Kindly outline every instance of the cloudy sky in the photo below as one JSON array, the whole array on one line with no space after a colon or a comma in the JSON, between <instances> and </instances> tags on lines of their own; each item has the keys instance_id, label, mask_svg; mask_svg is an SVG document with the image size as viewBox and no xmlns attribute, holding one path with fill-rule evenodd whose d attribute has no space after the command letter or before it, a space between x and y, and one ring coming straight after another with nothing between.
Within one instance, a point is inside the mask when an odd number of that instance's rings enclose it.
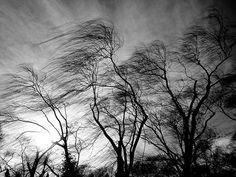
<instances>
[{"instance_id":1,"label":"cloudy sky","mask_svg":"<svg viewBox=\"0 0 236 177\"><path fill-rule=\"evenodd\" d=\"M97 18L103 18L113 22L123 37L125 42L123 49L120 52L120 58L125 59L132 51L137 44L149 42L154 39L169 40L174 36L178 35L182 29L196 20L203 12L206 7L215 4L226 7L228 12L228 5L220 1L184 0L98 0L0 0L0 73L3 73L14 70L16 65L23 62L32 63L36 66L43 66L45 63L55 52L54 48L52 44L38 44L48 39L56 33L60 33L61 28L66 26L71 23L78 23Z\"/></svg>"},{"instance_id":2,"label":"cloudy sky","mask_svg":"<svg viewBox=\"0 0 236 177\"><path fill-rule=\"evenodd\" d=\"M0 0L0 74L10 72L14 72L17 65L21 63L30 63L39 68L43 67L47 62L55 53L55 44L49 43L40 44L57 34L63 33L63 28L71 24L85 22L83 21L99 18L103 18L114 23L124 40L124 47L120 50L119 55L120 59L125 60L132 52L136 46L157 39L169 42L176 36L180 35L185 28L193 23L205 12L206 8L212 5L221 6L233 19L233 11L236 6L236 1L227 0L227 4L225 1L215 0ZM219 124L229 124L222 119ZM0 75L0 80L4 77Z\"/></svg>"}]
</instances>

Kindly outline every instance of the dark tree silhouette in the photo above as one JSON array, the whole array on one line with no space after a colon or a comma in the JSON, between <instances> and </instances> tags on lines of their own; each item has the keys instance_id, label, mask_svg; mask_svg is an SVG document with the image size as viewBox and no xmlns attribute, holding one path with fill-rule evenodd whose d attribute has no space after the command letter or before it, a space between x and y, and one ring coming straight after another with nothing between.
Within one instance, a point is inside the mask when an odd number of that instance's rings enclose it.
<instances>
[{"instance_id":1,"label":"dark tree silhouette","mask_svg":"<svg viewBox=\"0 0 236 177\"><path fill-rule=\"evenodd\" d=\"M67 169L72 173L75 167L74 165L78 165L77 163L73 164L74 158L72 161L71 150L75 149L76 153L78 153L84 149L84 145L78 136L79 127L74 127L69 121L67 110L67 106L64 101L60 94L60 90L53 90L55 89L48 78L46 74L42 72L38 72L28 65L22 65L20 68L22 71L16 74L12 74L6 75L6 86L4 94L1 96L4 101L5 99L6 107L2 113L5 118L3 123L21 122L26 123L30 123L38 126L42 128L43 130L48 132L48 130L44 125L28 116L24 116L24 113L38 113L42 115L47 122L51 129L56 132L58 136L58 140L52 143L50 149L56 145L63 149L64 153L65 160L67 165ZM73 144L72 144L67 140L73 133L75 140ZM79 158L79 155L80 154L75 155ZM74 160L79 161L79 159Z\"/></svg>"},{"instance_id":2,"label":"dark tree silhouette","mask_svg":"<svg viewBox=\"0 0 236 177\"><path fill-rule=\"evenodd\" d=\"M6 168L5 177L10 177L10 173L8 168L7 170Z\"/></svg>"},{"instance_id":3,"label":"dark tree silhouette","mask_svg":"<svg viewBox=\"0 0 236 177\"><path fill-rule=\"evenodd\" d=\"M56 77L61 78L62 82L59 88L66 88L66 92L61 95L65 98L77 97L78 93L84 92L89 96L85 96L85 101L89 106L91 116L92 114L93 120L89 123L94 127L96 138L101 134L108 140L116 156L117 168L117 176L128 176L132 168L136 149L141 136L144 125L148 117L143 107L140 103L140 98L137 86L138 83L129 79L126 71L119 67L116 61L116 52L121 46L122 42L112 24L99 20L93 20L74 27L72 30L61 36L58 38L65 38L65 41L62 46L60 55L53 60L52 65L52 70Z\"/></svg>"},{"instance_id":4,"label":"dark tree silhouette","mask_svg":"<svg viewBox=\"0 0 236 177\"><path fill-rule=\"evenodd\" d=\"M177 176L177 175L173 167L171 166L175 165L169 160L169 157L164 154L159 154L155 156L148 156L143 159L140 161L136 161L134 165L134 167L132 171L132 175L135 176L139 177L146 176L153 176L157 177L159 176L164 177Z\"/></svg>"},{"instance_id":5,"label":"dark tree silhouette","mask_svg":"<svg viewBox=\"0 0 236 177\"><path fill-rule=\"evenodd\" d=\"M11 152L9 148L9 150L5 155L5 157L1 157L1 158L4 162L4 163L8 170L8 174L9 176L11 171L12 176L27 176L34 177L36 176L41 177L45 176L46 172L50 171L48 167L50 164L49 158L50 154L50 148L44 151L40 151L35 147L30 147L27 141L25 140L20 140L19 143L19 147L20 147L17 152Z\"/></svg>"},{"instance_id":6,"label":"dark tree silhouette","mask_svg":"<svg viewBox=\"0 0 236 177\"><path fill-rule=\"evenodd\" d=\"M226 23L220 13L215 9L211 9L207 18L207 26L194 25L187 29L179 43L179 46L170 48L159 41L155 41L149 45L140 48L134 54L126 63L123 67L128 67L132 76L139 79L145 87L144 91L149 99L154 104L149 107L149 118L147 124L148 130L146 140L168 156L172 160L176 170L181 176L188 177L192 176L192 169L198 149L199 143L201 143L209 121L215 117L216 113L221 111L219 105L224 97L231 93L225 91L221 83L231 74L227 72L226 66L232 58L232 52L236 43L236 37L234 31L232 31L233 25Z\"/></svg>"},{"instance_id":7,"label":"dark tree silhouette","mask_svg":"<svg viewBox=\"0 0 236 177\"><path fill-rule=\"evenodd\" d=\"M26 160L27 162L26 163L28 171L30 177L32 177L36 176L37 173L39 173L39 176L44 176L46 172L46 168L48 163L47 164L48 160L48 157L46 156L45 155L46 152L40 154L40 153L38 150L33 158L31 158L27 157ZM37 172L38 168L41 164L42 166L42 168L40 172Z\"/></svg>"},{"instance_id":8,"label":"dark tree silhouette","mask_svg":"<svg viewBox=\"0 0 236 177\"><path fill-rule=\"evenodd\" d=\"M194 176L207 176L212 177L217 176L215 177L231 176L235 176L236 174L236 167L234 164L236 163L234 163L236 156L235 150L231 150L231 151L228 149L220 147L215 147L215 149L207 153L204 158L205 162L204 160L205 163L200 164L193 169L194 171Z\"/></svg>"}]
</instances>

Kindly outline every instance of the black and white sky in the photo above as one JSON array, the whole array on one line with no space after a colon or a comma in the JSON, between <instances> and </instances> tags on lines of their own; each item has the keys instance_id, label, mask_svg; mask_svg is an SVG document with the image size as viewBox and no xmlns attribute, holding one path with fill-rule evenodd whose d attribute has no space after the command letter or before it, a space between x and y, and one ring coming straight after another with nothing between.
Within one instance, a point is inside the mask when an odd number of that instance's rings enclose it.
<instances>
[{"instance_id":1,"label":"black and white sky","mask_svg":"<svg viewBox=\"0 0 236 177\"><path fill-rule=\"evenodd\" d=\"M164 40L169 40L180 33L184 28L194 22L204 11L209 5L217 5L226 9L229 13L233 13L233 7L235 7L235 1L191 0L0 0L0 73L8 72L13 70L17 64L23 63L31 63L36 66L41 66L55 53L53 44L38 44L46 40L56 33L61 33L60 28L72 23L78 23L97 18L103 18L112 22L118 29L124 40L124 46L119 53L121 59L125 59L133 50L135 46L141 43L149 42L155 39Z\"/></svg>"}]
</instances>

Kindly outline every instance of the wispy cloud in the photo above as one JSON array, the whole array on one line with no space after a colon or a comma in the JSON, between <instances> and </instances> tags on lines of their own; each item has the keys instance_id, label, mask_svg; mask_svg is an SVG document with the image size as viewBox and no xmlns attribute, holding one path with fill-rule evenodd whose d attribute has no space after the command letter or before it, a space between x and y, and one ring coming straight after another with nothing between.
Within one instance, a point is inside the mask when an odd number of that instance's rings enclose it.
<instances>
[{"instance_id":1,"label":"wispy cloud","mask_svg":"<svg viewBox=\"0 0 236 177\"><path fill-rule=\"evenodd\" d=\"M45 63L52 53L54 52L52 44L36 45L39 43L48 39L55 30L61 30L57 27L64 26L71 22L80 22L96 18L103 18L112 21L117 27L125 41L124 48L120 50L119 54L121 59L125 59L131 53L135 46L155 39L168 40L173 36L179 34L182 29L200 15L203 9L209 5L215 3L219 3L219 1L210 1L204 2L197 0L193 0L187 1L183 0L179 1L175 0L124 0L39 0L0 0L0 64L1 72L11 70L16 65L23 62L29 62L37 65Z\"/></svg>"}]
</instances>

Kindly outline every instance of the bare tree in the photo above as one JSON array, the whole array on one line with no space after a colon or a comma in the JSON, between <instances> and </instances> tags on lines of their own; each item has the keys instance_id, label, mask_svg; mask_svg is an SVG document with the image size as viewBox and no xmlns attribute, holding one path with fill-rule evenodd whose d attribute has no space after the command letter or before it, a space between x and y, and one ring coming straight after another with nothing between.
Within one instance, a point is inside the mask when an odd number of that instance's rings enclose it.
<instances>
[{"instance_id":1,"label":"bare tree","mask_svg":"<svg viewBox=\"0 0 236 177\"><path fill-rule=\"evenodd\" d=\"M42 177L46 174L47 171L46 167L47 169L48 161L48 156L45 156L45 155L47 152L40 153L39 151L36 151L35 156L31 157L30 157L26 155L26 162L27 170L29 174L30 177L33 177L37 175L37 176ZM38 168L41 166L41 169Z\"/></svg>"},{"instance_id":2,"label":"bare tree","mask_svg":"<svg viewBox=\"0 0 236 177\"><path fill-rule=\"evenodd\" d=\"M1 115L5 117L4 122L6 123L13 122L17 122L30 123L38 126L49 133L49 129L56 132L59 139L52 143L51 149L56 145L63 149L64 153L65 161L67 165L67 170L73 173L74 169L73 158L70 152L71 149L69 140L69 136L73 133L71 130L72 127L69 121L67 110L67 106L63 99L60 95L60 90L53 90L56 88L50 82L46 74L42 72L38 72L28 65L21 65L21 73L6 75L6 86L4 94L3 93L2 98L6 103L6 108ZM47 123L47 126L38 120L38 121L29 116L23 114L26 113L36 113L42 115L44 119ZM80 149L77 144L77 151L82 150L82 143ZM36 154L36 161L40 159L38 154ZM76 135L76 142L80 138Z\"/></svg>"},{"instance_id":3,"label":"bare tree","mask_svg":"<svg viewBox=\"0 0 236 177\"><path fill-rule=\"evenodd\" d=\"M83 90L88 95L84 97L84 102L90 105L90 110L88 115L92 115L93 120L90 123L96 131L96 135L95 138L102 134L107 140L112 148L116 156L117 168L117 176L129 176L131 170L134 162L135 152L143 130L144 125L148 117L140 101L140 93L138 89L138 82L130 80L125 69L118 66L116 52L121 46L122 42L117 33L113 25L107 22L100 20L93 20L74 27L67 33L59 37L65 38L65 41L62 46L60 55L53 60L52 64L53 68L52 70L55 75L62 78L63 82L60 86L67 88L67 92L64 94L67 98L72 96L74 97Z\"/></svg>"},{"instance_id":4,"label":"bare tree","mask_svg":"<svg viewBox=\"0 0 236 177\"><path fill-rule=\"evenodd\" d=\"M149 118L147 124L148 131L146 140L158 148L161 152L166 154L171 160L176 170L181 176L188 177L192 175L192 168L198 148L198 143L202 140L203 136L206 131L208 123L220 110L218 104L222 99L223 95L225 96L230 92L224 92L223 88L221 84L228 75L226 66L232 58L232 51L236 43L236 38L235 34L232 30L233 24L226 24L222 16L216 9L212 9L208 16L206 26L195 25L188 28L181 39L177 47L169 47L160 41L155 41L149 45L139 48L129 60L124 64L130 69L130 74L139 79L146 88L143 89L151 102L153 102L148 112Z\"/></svg>"},{"instance_id":5,"label":"bare tree","mask_svg":"<svg viewBox=\"0 0 236 177\"><path fill-rule=\"evenodd\" d=\"M32 177L37 176L42 177L46 175L46 173L50 171L49 170L48 166L51 166L49 158L50 154L51 147L43 151L39 151L36 146L29 146L29 139L25 138L26 137L22 137L18 139L17 144L18 147L17 150L9 148L8 149L4 154L1 154L1 160L4 165L7 170L8 168L8 172L10 176L10 171L13 176L23 176L21 177L28 176Z\"/></svg>"}]
</instances>

